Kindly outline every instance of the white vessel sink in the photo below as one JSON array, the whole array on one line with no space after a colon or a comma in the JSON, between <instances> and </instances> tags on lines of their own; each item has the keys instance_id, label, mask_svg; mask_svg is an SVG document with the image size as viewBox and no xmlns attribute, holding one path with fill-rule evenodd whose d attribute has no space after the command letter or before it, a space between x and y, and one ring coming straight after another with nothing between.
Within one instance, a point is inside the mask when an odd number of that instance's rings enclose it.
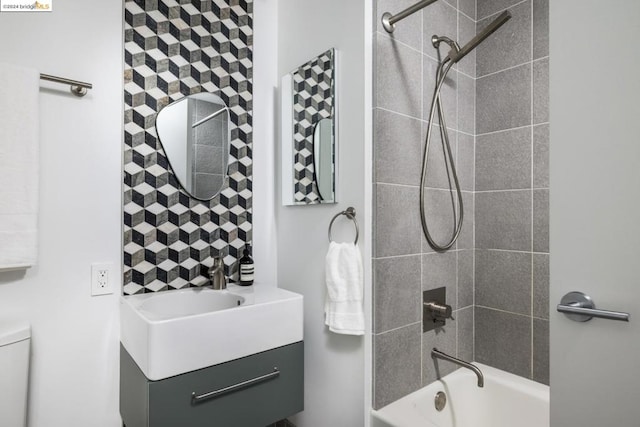
<instances>
[{"instance_id":1,"label":"white vessel sink","mask_svg":"<svg viewBox=\"0 0 640 427\"><path fill-rule=\"evenodd\" d=\"M209 288L191 288L180 290L120 297L121 342L149 380L158 380L214 365L303 340L303 299L301 295L281 289L264 285L245 287L230 285L226 291L216 291Z\"/></svg>"}]
</instances>

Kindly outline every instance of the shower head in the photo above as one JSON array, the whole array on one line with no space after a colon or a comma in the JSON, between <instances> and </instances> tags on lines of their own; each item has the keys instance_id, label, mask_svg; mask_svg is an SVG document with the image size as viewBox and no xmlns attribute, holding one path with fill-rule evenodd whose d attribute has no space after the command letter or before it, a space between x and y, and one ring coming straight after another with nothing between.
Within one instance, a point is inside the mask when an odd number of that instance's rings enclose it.
<instances>
[{"instance_id":1,"label":"shower head","mask_svg":"<svg viewBox=\"0 0 640 427\"><path fill-rule=\"evenodd\" d=\"M457 52L454 51L450 52L447 58L454 63L458 62L479 45L483 41L492 34L510 19L512 15L509 11L504 11L469 42Z\"/></svg>"},{"instance_id":2,"label":"shower head","mask_svg":"<svg viewBox=\"0 0 640 427\"><path fill-rule=\"evenodd\" d=\"M444 42L445 43L449 46L452 51L448 54L450 55L454 52L454 54L460 51L460 47L457 42L445 36L441 36L433 35L431 40L434 48L439 49L440 43Z\"/></svg>"}]
</instances>

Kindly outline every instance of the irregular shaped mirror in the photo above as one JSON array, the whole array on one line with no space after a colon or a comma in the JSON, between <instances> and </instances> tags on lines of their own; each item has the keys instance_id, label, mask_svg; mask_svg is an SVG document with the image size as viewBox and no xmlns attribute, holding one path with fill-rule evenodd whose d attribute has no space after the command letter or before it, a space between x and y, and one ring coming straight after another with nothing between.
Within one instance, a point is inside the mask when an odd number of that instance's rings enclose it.
<instances>
[{"instance_id":1,"label":"irregular shaped mirror","mask_svg":"<svg viewBox=\"0 0 640 427\"><path fill-rule=\"evenodd\" d=\"M229 109L221 98L210 93L201 93L188 96L164 107L158 114L156 120L156 131L170 164L180 184L192 197L202 200L210 200L218 194L223 186L227 175L230 136Z\"/></svg>"},{"instance_id":2,"label":"irregular shaped mirror","mask_svg":"<svg viewBox=\"0 0 640 427\"><path fill-rule=\"evenodd\" d=\"M336 149L336 101L335 80L336 70L334 49L330 49L294 70L283 77L281 90L282 100L282 156L282 192L284 205L301 205L325 203L336 203L335 191Z\"/></svg>"}]
</instances>

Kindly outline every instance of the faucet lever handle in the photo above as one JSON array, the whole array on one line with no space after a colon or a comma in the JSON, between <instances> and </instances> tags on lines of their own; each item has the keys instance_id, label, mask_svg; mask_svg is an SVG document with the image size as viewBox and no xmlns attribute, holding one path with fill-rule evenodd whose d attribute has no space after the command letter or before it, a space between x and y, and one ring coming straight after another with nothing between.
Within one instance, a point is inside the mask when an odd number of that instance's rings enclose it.
<instances>
[{"instance_id":1,"label":"faucet lever handle","mask_svg":"<svg viewBox=\"0 0 640 427\"><path fill-rule=\"evenodd\" d=\"M429 301L424 303L424 305L430 313L434 320L444 320L448 319L455 320L452 315L452 307L447 304L440 304L436 302Z\"/></svg>"}]
</instances>

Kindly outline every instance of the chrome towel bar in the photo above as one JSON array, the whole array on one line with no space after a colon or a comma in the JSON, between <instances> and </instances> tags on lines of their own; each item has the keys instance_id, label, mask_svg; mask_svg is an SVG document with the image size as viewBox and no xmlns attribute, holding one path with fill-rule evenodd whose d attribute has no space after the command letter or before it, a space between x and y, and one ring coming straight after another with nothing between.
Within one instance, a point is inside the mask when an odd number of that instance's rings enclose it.
<instances>
[{"instance_id":1,"label":"chrome towel bar","mask_svg":"<svg viewBox=\"0 0 640 427\"><path fill-rule=\"evenodd\" d=\"M69 79L41 73L40 75L40 79L57 83L66 84L71 86L70 90L72 94L79 97L83 97L87 93L87 89L92 89L94 86L90 83Z\"/></svg>"},{"instance_id":2,"label":"chrome towel bar","mask_svg":"<svg viewBox=\"0 0 640 427\"><path fill-rule=\"evenodd\" d=\"M590 320L594 317L628 322L630 318L630 313L596 309L595 304L589 296L581 292L574 291L568 293L561 298L561 303L557 305L557 311L566 314L568 318L575 321L584 322Z\"/></svg>"}]
</instances>

